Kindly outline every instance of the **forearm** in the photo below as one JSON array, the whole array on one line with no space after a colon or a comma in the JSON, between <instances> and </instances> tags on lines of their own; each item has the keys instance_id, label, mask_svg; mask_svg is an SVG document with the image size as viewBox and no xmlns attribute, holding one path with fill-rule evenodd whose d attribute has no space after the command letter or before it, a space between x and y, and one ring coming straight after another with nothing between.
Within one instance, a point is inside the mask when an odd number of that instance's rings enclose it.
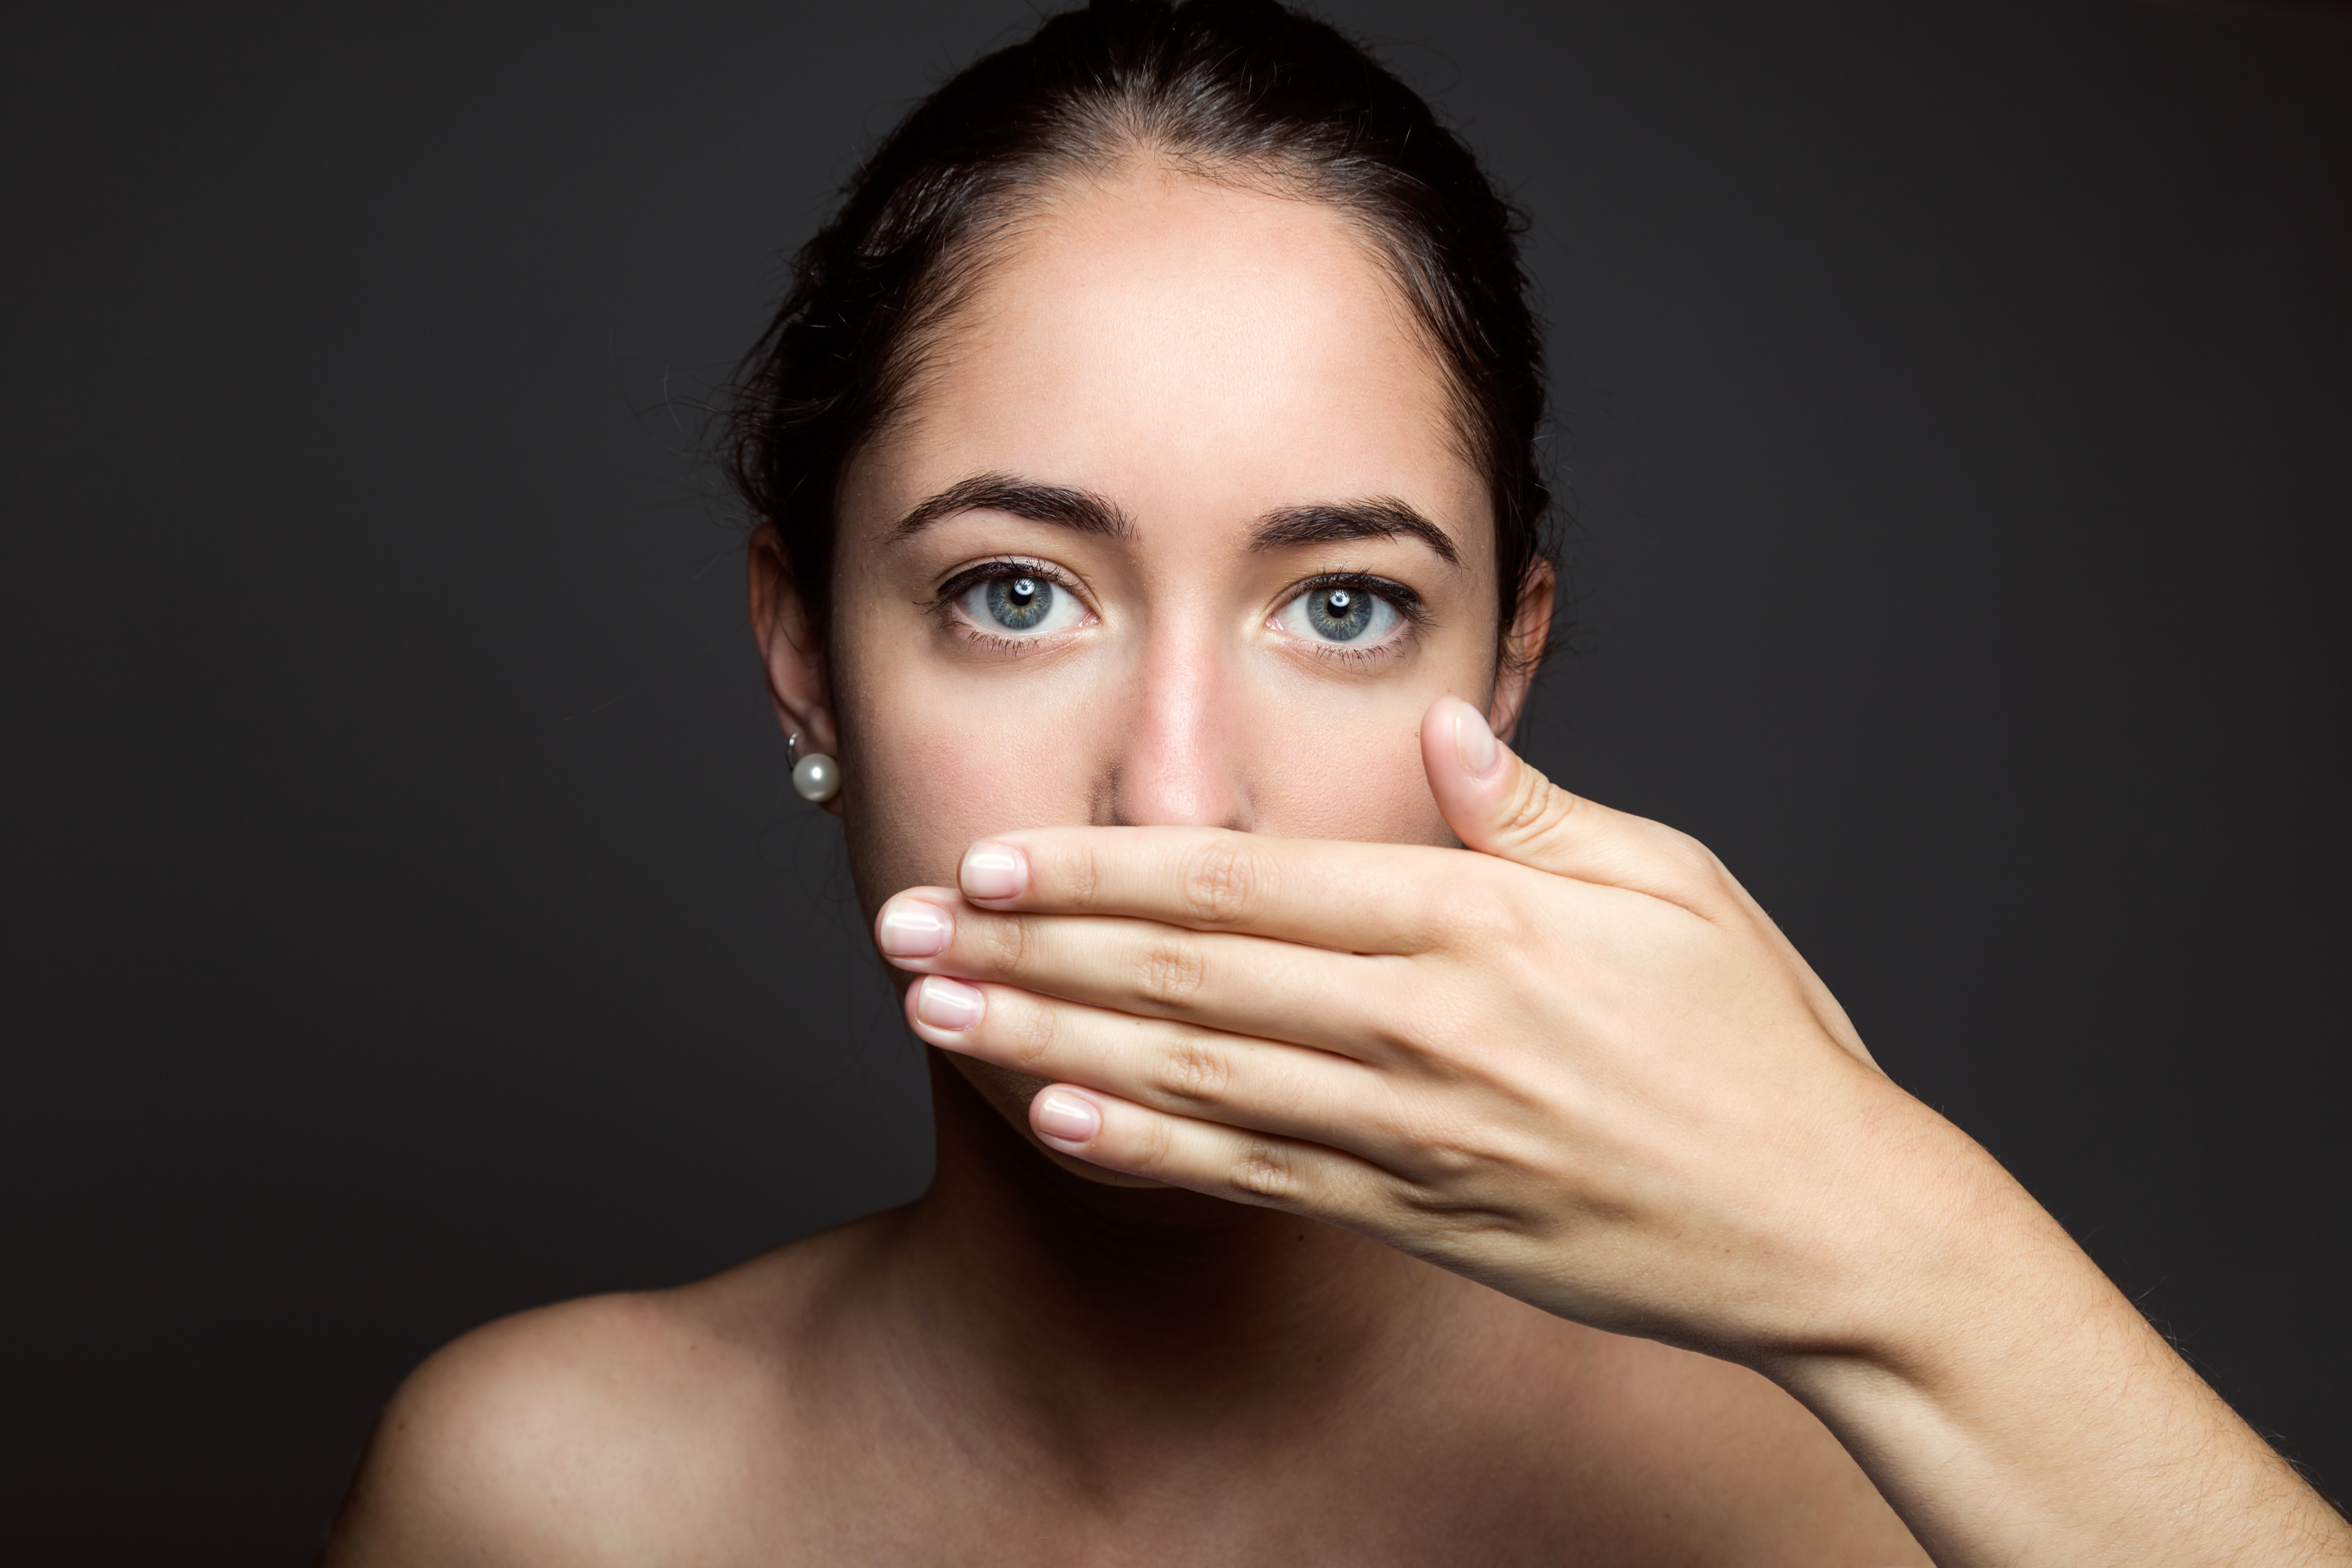
<instances>
[{"instance_id":1,"label":"forearm","mask_svg":"<svg viewBox=\"0 0 2352 1568\"><path fill-rule=\"evenodd\" d=\"M2193 1374L1997 1162L1877 1069L1834 1000L1727 871L1694 840L1564 794L1486 742L1476 773L1458 742L1476 713L1448 698L1423 715L1431 787L1461 842L1479 854L1179 829L1036 829L980 845L966 860L971 886L904 892L877 918L877 943L911 973L908 1023L927 1043L1047 1081L1029 1112L1041 1143L1103 1168L1305 1215L1370 1235L1570 1320L1718 1354L1771 1376L1824 1420L1943 1565L2352 1563L2352 1533Z\"/></svg>"},{"instance_id":2,"label":"forearm","mask_svg":"<svg viewBox=\"0 0 2352 1568\"><path fill-rule=\"evenodd\" d=\"M2049 1564L2182 1568L2240 1563L2274 1568L2352 1563L2352 1530L2209 1388L2033 1201L1974 1146L1970 1188L1948 1205L1885 1270L1900 1281L1878 1303L1883 1318L1842 1348L1771 1357L1760 1364L1835 1432L1942 1567Z\"/></svg>"}]
</instances>

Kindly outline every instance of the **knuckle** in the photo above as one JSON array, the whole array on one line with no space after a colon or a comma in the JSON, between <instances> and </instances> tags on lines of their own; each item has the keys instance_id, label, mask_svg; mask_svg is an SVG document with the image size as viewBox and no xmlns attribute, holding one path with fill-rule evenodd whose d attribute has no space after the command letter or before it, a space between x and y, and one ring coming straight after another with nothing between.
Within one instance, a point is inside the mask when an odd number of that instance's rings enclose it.
<instances>
[{"instance_id":1,"label":"knuckle","mask_svg":"<svg viewBox=\"0 0 2352 1568\"><path fill-rule=\"evenodd\" d=\"M1678 869L1693 872L1713 867L1716 859L1704 844L1689 834L1663 824L1655 824L1651 834L1652 850L1658 858Z\"/></svg>"},{"instance_id":2,"label":"knuckle","mask_svg":"<svg viewBox=\"0 0 2352 1568\"><path fill-rule=\"evenodd\" d=\"M1185 1039L1168 1050L1156 1067L1155 1086L1162 1098L1193 1107L1222 1103L1231 1083L1231 1067L1223 1053L1201 1041Z\"/></svg>"},{"instance_id":3,"label":"knuckle","mask_svg":"<svg viewBox=\"0 0 2352 1568\"><path fill-rule=\"evenodd\" d=\"M1033 960L1031 922L1022 916L999 916L980 921L978 934L983 960L995 973L1010 978L1018 978L1026 974Z\"/></svg>"},{"instance_id":4,"label":"knuckle","mask_svg":"<svg viewBox=\"0 0 2352 1568\"><path fill-rule=\"evenodd\" d=\"M991 1008L991 1018L1001 1019L998 1036L1005 1051L1023 1068L1034 1068L1054 1055L1060 1030L1055 1008L1026 1003L1011 1006Z\"/></svg>"},{"instance_id":5,"label":"knuckle","mask_svg":"<svg viewBox=\"0 0 2352 1568\"><path fill-rule=\"evenodd\" d=\"M1648 847L1651 856L1665 876L1670 887L1693 893L1716 893L1724 890L1729 875L1720 860L1700 839L1664 825L1656 825Z\"/></svg>"},{"instance_id":6,"label":"knuckle","mask_svg":"<svg viewBox=\"0 0 2352 1568\"><path fill-rule=\"evenodd\" d=\"M1234 1159L1228 1179L1235 1192L1263 1202L1286 1202L1296 1196L1298 1184L1295 1165L1286 1150L1267 1141L1251 1139Z\"/></svg>"},{"instance_id":7,"label":"knuckle","mask_svg":"<svg viewBox=\"0 0 2352 1568\"><path fill-rule=\"evenodd\" d=\"M1097 851L1091 844L1086 844L1067 858L1064 872L1065 892L1070 904L1079 909L1092 909L1097 905L1104 881L1103 867Z\"/></svg>"},{"instance_id":8,"label":"knuckle","mask_svg":"<svg viewBox=\"0 0 2352 1568\"><path fill-rule=\"evenodd\" d=\"M1412 1145L1415 1162L1432 1184L1451 1189L1463 1187L1490 1169L1494 1162L1488 1150L1478 1141L1454 1129L1443 1129L1425 1135Z\"/></svg>"},{"instance_id":9,"label":"knuckle","mask_svg":"<svg viewBox=\"0 0 2352 1568\"><path fill-rule=\"evenodd\" d=\"M1166 1169L1174 1148L1172 1128L1166 1120L1154 1117L1136 1135L1129 1168L1139 1174L1148 1174Z\"/></svg>"},{"instance_id":10,"label":"knuckle","mask_svg":"<svg viewBox=\"0 0 2352 1568\"><path fill-rule=\"evenodd\" d=\"M1392 1089L1387 1121L1394 1127L1402 1142L1412 1150L1414 1164L1437 1184L1459 1184L1482 1173L1491 1163L1491 1154L1477 1129L1460 1117L1431 1105L1424 1097L1404 1095Z\"/></svg>"},{"instance_id":11,"label":"knuckle","mask_svg":"<svg viewBox=\"0 0 2352 1568\"><path fill-rule=\"evenodd\" d=\"M1258 902L1262 884L1270 872L1263 858L1240 835L1220 835L1190 853L1181 872L1180 898L1189 917L1203 924L1223 926L1244 920Z\"/></svg>"},{"instance_id":12,"label":"knuckle","mask_svg":"<svg viewBox=\"0 0 2352 1568\"><path fill-rule=\"evenodd\" d=\"M1137 985L1141 997L1150 1004L1171 1007L1186 1004L1201 991L1205 976L1205 959L1197 942L1181 936L1154 937L1147 942L1137 968Z\"/></svg>"},{"instance_id":13,"label":"knuckle","mask_svg":"<svg viewBox=\"0 0 2352 1568\"><path fill-rule=\"evenodd\" d=\"M1523 841L1544 837L1564 826L1578 810L1579 797L1559 788L1532 769L1522 769L1499 817L1499 831L1509 839Z\"/></svg>"}]
</instances>

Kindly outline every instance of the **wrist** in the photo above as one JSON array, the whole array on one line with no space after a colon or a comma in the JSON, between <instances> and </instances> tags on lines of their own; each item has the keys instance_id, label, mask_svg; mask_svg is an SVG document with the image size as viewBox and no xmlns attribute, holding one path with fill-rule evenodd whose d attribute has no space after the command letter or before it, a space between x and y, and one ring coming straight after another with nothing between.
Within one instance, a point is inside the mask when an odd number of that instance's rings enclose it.
<instances>
[{"instance_id":1,"label":"wrist","mask_svg":"<svg viewBox=\"0 0 2352 1568\"><path fill-rule=\"evenodd\" d=\"M2340 1521L2181 1360L2045 1211L1979 1145L1923 1106L1906 1127L1909 1152L1829 1254L1818 1332L1793 1337L1746 1360L1807 1405L1842 1442L1939 1563L2203 1564L2239 1561L2247 1542L2263 1543L2266 1563L2339 1562L2348 1544Z\"/></svg>"},{"instance_id":2,"label":"wrist","mask_svg":"<svg viewBox=\"0 0 2352 1568\"><path fill-rule=\"evenodd\" d=\"M1982 1146L1926 1105L1890 1085L1867 1117L1871 1133L1852 1147L1840 1184L1847 1195L1822 1250L1812 1325L1756 1358L1757 1367L1811 1404L1810 1390L1826 1399L1851 1386L1887 1397L1898 1388L1938 1405L1964 1405L1986 1388L2087 1352L2081 1336L2113 1336L2122 1325L2147 1334L2143 1321L2063 1228Z\"/></svg>"}]
</instances>

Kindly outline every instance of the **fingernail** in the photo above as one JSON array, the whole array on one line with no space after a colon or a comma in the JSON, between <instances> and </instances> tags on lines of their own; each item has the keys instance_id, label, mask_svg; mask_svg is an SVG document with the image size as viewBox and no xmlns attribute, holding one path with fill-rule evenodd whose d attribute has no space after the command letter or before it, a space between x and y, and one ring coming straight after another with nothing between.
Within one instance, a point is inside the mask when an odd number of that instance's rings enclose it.
<instances>
[{"instance_id":1,"label":"fingernail","mask_svg":"<svg viewBox=\"0 0 2352 1568\"><path fill-rule=\"evenodd\" d=\"M984 995L978 988L955 980L938 976L927 976L918 984L916 1016L924 1024L945 1030L962 1031L979 1021L984 1009Z\"/></svg>"},{"instance_id":2,"label":"fingernail","mask_svg":"<svg viewBox=\"0 0 2352 1568\"><path fill-rule=\"evenodd\" d=\"M1473 705L1457 700L1455 721L1457 756L1463 766L1472 776L1483 778L1494 768L1500 753L1499 742L1485 718Z\"/></svg>"},{"instance_id":3,"label":"fingernail","mask_svg":"<svg viewBox=\"0 0 2352 1568\"><path fill-rule=\"evenodd\" d=\"M1087 1099L1061 1089L1049 1089L1040 1093L1032 1104L1032 1124L1042 1137L1062 1142L1083 1144L1092 1141L1101 1130L1101 1117L1098 1108Z\"/></svg>"},{"instance_id":4,"label":"fingernail","mask_svg":"<svg viewBox=\"0 0 2352 1568\"><path fill-rule=\"evenodd\" d=\"M971 848L961 861L959 885L966 896L976 900L998 900L1016 897L1027 889L1029 867L1024 851L1012 846L995 843L982 843Z\"/></svg>"},{"instance_id":5,"label":"fingernail","mask_svg":"<svg viewBox=\"0 0 2352 1568\"><path fill-rule=\"evenodd\" d=\"M884 911L878 925L877 942L884 955L895 958L925 958L936 956L946 949L954 931L950 915L935 906L914 899L895 902Z\"/></svg>"}]
</instances>

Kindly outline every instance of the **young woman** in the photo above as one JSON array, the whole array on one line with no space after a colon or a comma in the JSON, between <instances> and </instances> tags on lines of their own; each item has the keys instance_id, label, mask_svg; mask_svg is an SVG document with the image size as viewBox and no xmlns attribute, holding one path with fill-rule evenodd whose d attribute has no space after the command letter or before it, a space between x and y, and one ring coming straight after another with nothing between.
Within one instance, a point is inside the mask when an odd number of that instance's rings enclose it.
<instances>
[{"instance_id":1,"label":"young woman","mask_svg":"<svg viewBox=\"0 0 2352 1568\"><path fill-rule=\"evenodd\" d=\"M933 1067L939 1174L922 1199L673 1292L582 1301L491 1325L429 1361L394 1403L328 1551L332 1564L935 1563L2287 1563L2352 1561L2345 1525L2212 1395L1989 1155L1879 1073L1837 1004L1728 872L1694 840L1563 793L1507 748L1554 602L1535 450L1543 380L1506 205L1419 100L1334 32L1258 0L1098 4L971 68L916 110L862 170L751 364L737 466L753 509L751 617L805 791L844 818L856 882Z\"/></svg>"}]
</instances>

